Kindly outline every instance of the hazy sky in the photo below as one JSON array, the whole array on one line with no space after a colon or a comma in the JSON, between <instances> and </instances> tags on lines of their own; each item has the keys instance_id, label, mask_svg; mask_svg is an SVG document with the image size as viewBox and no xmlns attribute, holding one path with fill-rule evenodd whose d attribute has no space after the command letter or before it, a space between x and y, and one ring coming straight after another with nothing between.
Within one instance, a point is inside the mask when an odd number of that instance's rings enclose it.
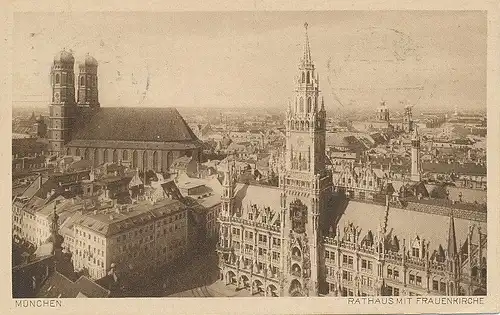
<instances>
[{"instance_id":1,"label":"hazy sky","mask_svg":"<svg viewBox=\"0 0 500 315\"><path fill-rule=\"evenodd\" d=\"M32 102L38 106L47 106L50 99L49 73L54 54L63 48L72 49L78 62L88 52L99 61L99 89L101 106L210 106L215 107L238 106L285 106L293 95L294 81L304 41L304 21L309 22L309 34L312 56L320 75L320 84L327 107L331 110L341 107L370 106L376 107L383 97L391 108L400 108L399 101L406 100L421 108L439 107L481 109L486 107L486 14L481 12L341 11L321 12L251 12L201 13L187 12L165 13L17 13L14 17L13 95L14 105Z\"/></svg>"}]
</instances>

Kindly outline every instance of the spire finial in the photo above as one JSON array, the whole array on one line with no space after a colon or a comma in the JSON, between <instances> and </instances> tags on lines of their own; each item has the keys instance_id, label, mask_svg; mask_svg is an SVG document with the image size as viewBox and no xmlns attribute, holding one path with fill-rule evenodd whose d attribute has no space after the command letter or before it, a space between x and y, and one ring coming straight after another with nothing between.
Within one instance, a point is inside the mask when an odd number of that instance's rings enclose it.
<instances>
[{"instance_id":1,"label":"spire finial","mask_svg":"<svg viewBox=\"0 0 500 315\"><path fill-rule=\"evenodd\" d=\"M305 31L305 40L304 53L303 62L306 64L313 62L311 60L310 46L309 43L308 34L307 29L308 31L308 23L306 22L304 23Z\"/></svg>"}]
</instances>

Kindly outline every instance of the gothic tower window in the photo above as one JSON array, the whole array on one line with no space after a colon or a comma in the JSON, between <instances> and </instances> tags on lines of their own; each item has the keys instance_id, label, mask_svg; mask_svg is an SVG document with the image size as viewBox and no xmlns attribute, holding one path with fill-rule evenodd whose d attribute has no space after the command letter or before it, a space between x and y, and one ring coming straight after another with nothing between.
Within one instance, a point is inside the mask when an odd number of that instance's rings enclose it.
<instances>
[{"instance_id":1,"label":"gothic tower window","mask_svg":"<svg viewBox=\"0 0 500 315\"><path fill-rule=\"evenodd\" d=\"M304 112L304 100L301 96L299 102L299 108L300 112Z\"/></svg>"},{"instance_id":2,"label":"gothic tower window","mask_svg":"<svg viewBox=\"0 0 500 315\"><path fill-rule=\"evenodd\" d=\"M305 74L306 73L302 72L302 78L301 82L304 83L305 81Z\"/></svg>"},{"instance_id":3,"label":"gothic tower window","mask_svg":"<svg viewBox=\"0 0 500 315\"><path fill-rule=\"evenodd\" d=\"M80 84L81 86L85 85L84 82L84 76L81 76L80 79Z\"/></svg>"},{"instance_id":4,"label":"gothic tower window","mask_svg":"<svg viewBox=\"0 0 500 315\"><path fill-rule=\"evenodd\" d=\"M313 111L312 108L312 100L310 96L308 99L308 112L312 112Z\"/></svg>"},{"instance_id":5,"label":"gothic tower window","mask_svg":"<svg viewBox=\"0 0 500 315\"><path fill-rule=\"evenodd\" d=\"M309 85L310 81L310 72L307 72L307 82Z\"/></svg>"},{"instance_id":6,"label":"gothic tower window","mask_svg":"<svg viewBox=\"0 0 500 315\"><path fill-rule=\"evenodd\" d=\"M169 169L170 167L170 166L173 160L173 156L172 152L168 152L167 155L167 165Z\"/></svg>"},{"instance_id":7,"label":"gothic tower window","mask_svg":"<svg viewBox=\"0 0 500 315\"><path fill-rule=\"evenodd\" d=\"M132 167L135 168L138 166L138 155L137 151L133 151L132 158Z\"/></svg>"},{"instance_id":8,"label":"gothic tower window","mask_svg":"<svg viewBox=\"0 0 500 315\"><path fill-rule=\"evenodd\" d=\"M150 169L148 157L147 151L144 151L143 154L142 159L142 163L144 169L145 167L147 171L148 170Z\"/></svg>"},{"instance_id":9,"label":"gothic tower window","mask_svg":"<svg viewBox=\"0 0 500 315\"><path fill-rule=\"evenodd\" d=\"M118 162L118 154L117 150L113 150L112 159L114 163Z\"/></svg>"},{"instance_id":10,"label":"gothic tower window","mask_svg":"<svg viewBox=\"0 0 500 315\"><path fill-rule=\"evenodd\" d=\"M156 151L154 151L153 156L153 165L152 169L156 171L158 168L158 152Z\"/></svg>"},{"instance_id":11,"label":"gothic tower window","mask_svg":"<svg viewBox=\"0 0 500 315\"><path fill-rule=\"evenodd\" d=\"M75 155L78 156L80 156L80 149L78 148L77 147Z\"/></svg>"},{"instance_id":12,"label":"gothic tower window","mask_svg":"<svg viewBox=\"0 0 500 315\"><path fill-rule=\"evenodd\" d=\"M106 149L104 151L104 163L107 163L109 159L109 151L110 150Z\"/></svg>"},{"instance_id":13,"label":"gothic tower window","mask_svg":"<svg viewBox=\"0 0 500 315\"><path fill-rule=\"evenodd\" d=\"M56 74L55 78L56 84L59 84L60 82L60 75L58 74Z\"/></svg>"},{"instance_id":14,"label":"gothic tower window","mask_svg":"<svg viewBox=\"0 0 500 315\"><path fill-rule=\"evenodd\" d=\"M128 151L126 150L124 150L122 154L122 159L126 161L128 160Z\"/></svg>"},{"instance_id":15,"label":"gothic tower window","mask_svg":"<svg viewBox=\"0 0 500 315\"><path fill-rule=\"evenodd\" d=\"M100 153L98 149L94 149L94 166L98 166L99 164L100 154L98 153Z\"/></svg>"}]
</instances>

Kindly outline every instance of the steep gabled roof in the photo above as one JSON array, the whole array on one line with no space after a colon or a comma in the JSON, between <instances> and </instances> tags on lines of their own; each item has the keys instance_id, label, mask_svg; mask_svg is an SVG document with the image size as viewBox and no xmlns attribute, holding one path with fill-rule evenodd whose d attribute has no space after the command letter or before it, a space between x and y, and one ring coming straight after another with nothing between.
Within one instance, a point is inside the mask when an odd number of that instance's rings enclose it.
<instances>
[{"instance_id":1,"label":"steep gabled roof","mask_svg":"<svg viewBox=\"0 0 500 315\"><path fill-rule=\"evenodd\" d=\"M198 141L197 138L179 113L175 108L130 108L101 108L95 111L81 111L77 117L76 122L75 131L72 137L73 140L103 140L126 141L161 142L183 142Z\"/></svg>"}]
</instances>

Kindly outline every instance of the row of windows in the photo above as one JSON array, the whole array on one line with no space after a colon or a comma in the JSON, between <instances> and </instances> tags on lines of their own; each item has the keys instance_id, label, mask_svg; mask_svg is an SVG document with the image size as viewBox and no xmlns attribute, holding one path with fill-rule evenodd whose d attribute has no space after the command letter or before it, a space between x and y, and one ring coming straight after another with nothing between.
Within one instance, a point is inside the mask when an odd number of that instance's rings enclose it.
<instances>
[{"instance_id":1,"label":"row of windows","mask_svg":"<svg viewBox=\"0 0 500 315\"><path fill-rule=\"evenodd\" d=\"M93 247L89 244L88 246L87 244L87 249L88 253L93 253L98 255L104 257L105 253L105 251L95 247ZM79 240L77 240L76 243L76 245L81 247L81 248L85 249L85 243L84 243ZM78 253L78 248L77 251ZM81 249L80 251L82 251Z\"/></svg>"},{"instance_id":2,"label":"row of windows","mask_svg":"<svg viewBox=\"0 0 500 315\"><path fill-rule=\"evenodd\" d=\"M148 232L153 231L154 227L154 223L149 225L143 228L120 235L116 238L117 242L126 241L127 237L127 235L131 238ZM173 222L186 217L186 213L182 212L184 213L179 213L177 214L173 217L168 217L168 222L166 218L156 223L157 227L159 227L163 225L169 224ZM175 224L174 226L170 226L169 228L169 232L172 232L172 229L177 230L185 224L180 223L182 224ZM164 229L163 234L164 236L166 233L166 229ZM158 232L158 237L160 234L160 232ZM152 240L152 235L151 238Z\"/></svg>"},{"instance_id":3,"label":"row of windows","mask_svg":"<svg viewBox=\"0 0 500 315\"><path fill-rule=\"evenodd\" d=\"M56 73L55 76L55 83L58 84L63 83L61 84L66 84L68 80L68 82L72 83L73 81L73 74L71 73L65 74L67 73L62 73L62 77L59 73ZM67 77L67 80L66 79Z\"/></svg>"},{"instance_id":4,"label":"row of windows","mask_svg":"<svg viewBox=\"0 0 500 315\"><path fill-rule=\"evenodd\" d=\"M88 240L92 240L92 236L91 233L89 233L83 230L76 228L75 231L78 237L79 236L80 236L84 238L88 238ZM100 244L104 245L104 238L99 237L95 235L93 237L93 241Z\"/></svg>"},{"instance_id":5,"label":"row of windows","mask_svg":"<svg viewBox=\"0 0 500 315\"><path fill-rule=\"evenodd\" d=\"M362 185L365 186L366 186L367 182L367 180L363 179L365 180L362 180ZM370 180L368 182L368 186L373 186L373 182L374 181ZM352 182L351 178L349 177L347 181L347 182L349 186ZM346 180L346 179L344 176L342 179L342 183L345 184Z\"/></svg>"},{"instance_id":6,"label":"row of windows","mask_svg":"<svg viewBox=\"0 0 500 315\"><path fill-rule=\"evenodd\" d=\"M287 185L302 187L308 188L310 187L310 183L305 181L299 180L287 179L286 182Z\"/></svg>"},{"instance_id":7,"label":"row of windows","mask_svg":"<svg viewBox=\"0 0 500 315\"><path fill-rule=\"evenodd\" d=\"M313 112L313 105L312 98L310 97L307 98L307 106L305 109L304 104L304 98L302 97L300 97L299 102L299 112L304 112L307 108L307 112ZM317 100L315 97L315 104L317 104Z\"/></svg>"},{"instance_id":8,"label":"row of windows","mask_svg":"<svg viewBox=\"0 0 500 315\"><path fill-rule=\"evenodd\" d=\"M81 250L76 249L76 254L77 256L87 260L88 262L92 262L93 260L93 264L96 264L101 267L104 267L104 261L97 258L91 255L86 254L86 253ZM94 249L95 251L95 248Z\"/></svg>"},{"instance_id":9,"label":"row of windows","mask_svg":"<svg viewBox=\"0 0 500 315\"><path fill-rule=\"evenodd\" d=\"M71 83L73 80L73 74L69 73L67 75L64 73L62 73L62 77L59 73L56 73L55 76L55 83L58 84L63 83L61 84L66 84L66 78L68 79L67 81ZM93 77L89 77L90 81L92 86L96 86L97 82L97 77L95 76L91 76ZM81 86L84 86L85 84L85 78L84 76L80 76L80 78L79 82Z\"/></svg>"},{"instance_id":10,"label":"row of windows","mask_svg":"<svg viewBox=\"0 0 500 315\"><path fill-rule=\"evenodd\" d=\"M95 161L99 161L102 157L104 161L109 161L109 157L112 156L112 161L117 163L120 158L119 150L113 150L107 149L102 151L95 149L91 150L86 148L81 150L80 148L76 148L75 155L83 157L89 160L91 159L91 154ZM148 167L154 166L158 166L159 162L159 155L162 152L154 151L149 153L150 157L152 154L152 165L149 166L148 151L144 151L142 154L142 159ZM139 163L139 152L134 150L132 153L131 162L133 168L138 167ZM173 152L167 152L166 162L168 168L173 160ZM121 154L121 160L126 161L130 159L128 150L123 150Z\"/></svg>"},{"instance_id":11,"label":"row of windows","mask_svg":"<svg viewBox=\"0 0 500 315\"><path fill-rule=\"evenodd\" d=\"M46 165L43 163L38 163L28 164L24 163L24 169L32 169L32 168L36 169L44 167ZM15 169L22 169L23 167L23 163L16 163L15 165Z\"/></svg>"},{"instance_id":12,"label":"row of windows","mask_svg":"<svg viewBox=\"0 0 500 315\"><path fill-rule=\"evenodd\" d=\"M95 76L90 77L91 80L90 81L92 86L96 86L97 81L97 77ZM85 85L85 78L84 76L80 76L80 85L83 86Z\"/></svg>"}]
</instances>

